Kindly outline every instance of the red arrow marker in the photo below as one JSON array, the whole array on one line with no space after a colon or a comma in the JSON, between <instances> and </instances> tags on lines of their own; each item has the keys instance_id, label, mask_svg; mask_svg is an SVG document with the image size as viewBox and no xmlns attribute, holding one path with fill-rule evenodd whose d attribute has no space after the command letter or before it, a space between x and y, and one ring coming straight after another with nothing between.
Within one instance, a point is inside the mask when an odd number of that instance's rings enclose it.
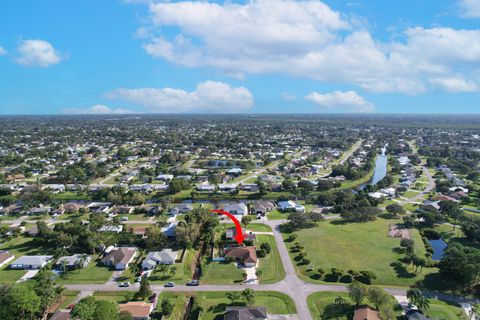
<instances>
[{"instance_id":1,"label":"red arrow marker","mask_svg":"<svg viewBox=\"0 0 480 320\"><path fill-rule=\"evenodd\" d=\"M242 228L238 220L233 215L228 212L221 210L211 210L209 211L228 216L233 222L235 225L237 235L233 238L240 244L242 244L244 240L245 237L244 237Z\"/></svg>"}]
</instances>

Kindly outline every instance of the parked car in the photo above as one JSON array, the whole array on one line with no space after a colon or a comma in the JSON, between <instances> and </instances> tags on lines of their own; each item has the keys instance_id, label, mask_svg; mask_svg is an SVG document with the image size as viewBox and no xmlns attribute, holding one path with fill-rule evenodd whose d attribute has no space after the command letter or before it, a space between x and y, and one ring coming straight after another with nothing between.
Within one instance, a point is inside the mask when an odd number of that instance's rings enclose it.
<instances>
[{"instance_id":1,"label":"parked car","mask_svg":"<svg viewBox=\"0 0 480 320\"><path fill-rule=\"evenodd\" d=\"M120 284L119 287L129 287L130 286L130 282L124 282Z\"/></svg>"},{"instance_id":2,"label":"parked car","mask_svg":"<svg viewBox=\"0 0 480 320\"><path fill-rule=\"evenodd\" d=\"M166 287L174 287L175 285L175 283L173 282L168 282L163 286Z\"/></svg>"},{"instance_id":3,"label":"parked car","mask_svg":"<svg viewBox=\"0 0 480 320\"><path fill-rule=\"evenodd\" d=\"M137 277L135 281L136 283L140 283L142 279L143 276L138 276L140 277Z\"/></svg>"},{"instance_id":4,"label":"parked car","mask_svg":"<svg viewBox=\"0 0 480 320\"><path fill-rule=\"evenodd\" d=\"M192 280L190 281L185 285L190 286L197 286L199 285L199 281L197 280Z\"/></svg>"}]
</instances>

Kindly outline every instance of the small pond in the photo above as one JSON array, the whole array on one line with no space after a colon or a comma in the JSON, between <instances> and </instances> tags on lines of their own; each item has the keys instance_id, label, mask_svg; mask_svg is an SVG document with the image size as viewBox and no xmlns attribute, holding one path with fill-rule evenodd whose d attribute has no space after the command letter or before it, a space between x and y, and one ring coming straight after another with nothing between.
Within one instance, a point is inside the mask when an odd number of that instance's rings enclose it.
<instances>
[{"instance_id":1,"label":"small pond","mask_svg":"<svg viewBox=\"0 0 480 320\"><path fill-rule=\"evenodd\" d=\"M447 244L443 239L439 238L440 239L429 239L429 241L432 247L434 252L433 251L432 259L436 261L441 260L443 256L444 252L444 251L448 245Z\"/></svg>"}]
</instances>

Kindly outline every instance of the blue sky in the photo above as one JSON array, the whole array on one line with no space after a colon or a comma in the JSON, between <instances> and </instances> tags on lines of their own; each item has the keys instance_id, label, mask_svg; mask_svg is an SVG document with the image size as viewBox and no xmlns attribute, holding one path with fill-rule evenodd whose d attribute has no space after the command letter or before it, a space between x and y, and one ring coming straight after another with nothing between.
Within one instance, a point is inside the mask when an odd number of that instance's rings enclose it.
<instances>
[{"instance_id":1,"label":"blue sky","mask_svg":"<svg viewBox=\"0 0 480 320\"><path fill-rule=\"evenodd\" d=\"M446 1L442 0L366 1L357 0L293 1L270 0L217 2L88 0L56 1L17 0L0 2L0 114L131 113L212 112L216 113L355 112L400 113L479 113L480 93L480 0Z\"/></svg>"}]
</instances>

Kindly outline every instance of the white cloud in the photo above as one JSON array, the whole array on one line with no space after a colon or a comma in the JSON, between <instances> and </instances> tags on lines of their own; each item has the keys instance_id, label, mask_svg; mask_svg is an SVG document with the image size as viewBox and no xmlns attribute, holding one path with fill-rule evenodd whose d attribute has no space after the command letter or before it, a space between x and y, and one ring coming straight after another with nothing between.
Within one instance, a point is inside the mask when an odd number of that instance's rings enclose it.
<instances>
[{"instance_id":1,"label":"white cloud","mask_svg":"<svg viewBox=\"0 0 480 320\"><path fill-rule=\"evenodd\" d=\"M49 42L42 40L22 40L17 47L18 55L15 61L19 64L27 66L48 67L52 65L58 64L61 60L60 54Z\"/></svg>"},{"instance_id":2,"label":"white cloud","mask_svg":"<svg viewBox=\"0 0 480 320\"><path fill-rule=\"evenodd\" d=\"M107 106L99 104L98 104L91 107L85 108L70 108L62 110L62 113L67 114L90 114L94 115L115 114L128 114L137 113L131 110L120 108L111 108Z\"/></svg>"},{"instance_id":3,"label":"white cloud","mask_svg":"<svg viewBox=\"0 0 480 320\"><path fill-rule=\"evenodd\" d=\"M305 99L314 103L319 107L328 109L336 111L349 112L370 112L374 110L374 105L366 100L362 97L358 95L355 91L335 91L330 93L322 94L314 91L307 95Z\"/></svg>"},{"instance_id":4,"label":"white cloud","mask_svg":"<svg viewBox=\"0 0 480 320\"><path fill-rule=\"evenodd\" d=\"M175 26L179 31L173 36L152 36L143 45L146 52L154 57L187 67L215 67L228 75L269 74L285 74L314 79L323 82L334 82L352 84L373 92L398 92L413 95L440 88L429 80L435 78L458 78L467 83L478 78L480 70L480 30L461 30L449 28L412 28L405 30L399 40L386 42L375 39L366 28L367 24L358 22L358 18L347 19L345 15L333 10L321 1L265 0L254 0L241 4L228 2L220 4L203 1L158 2L149 4L152 34L162 34L162 28Z\"/></svg>"},{"instance_id":5,"label":"white cloud","mask_svg":"<svg viewBox=\"0 0 480 320\"><path fill-rule=\"evenodd\" d=\"M480 18L480 1L476 0L459 0L459 4L461 11L461 16L465 18Z\"/></svg>"},{"instance_id":6,"label":"white cloud","mask_svg":"<svg viewBox=\"0 0 480 320\"><path fill-rule=\"evenodd\" d=\"M1 45L0 47L0 56L8 54L7 53L7 52Z\"/></svg>"},{"instance_id":7,"label":"white cloud","mask_svg":"<svg viewBox=\"0 0 480 320\"><path fill-rule=\"evenodd\" d=\"M232 87L228 84L221 82L207 81L198 84L195 90L190 92L181 89L165 88L150 88L128 89L120 88L105 94L105 97L112 99L118 99L142 105L148 108L151 112L166 113L195 112L216 112L223 113L240 112L250 109L253 105L253 97L249 90L243 87Z\"/></svg>"},{"instance_id":8,"label":"white cloud","mask_svg":"<svg viewBox=\"0 0 480 320\"><path fill-rule=\"evenodd\" d=\"M479 83L475 81L467 81L461 78L435 78L433 79L429 79L430 83L436 87L443 90L451 93L470 92L474 92L479 91Z\"/></svg>"}]
</instances>

